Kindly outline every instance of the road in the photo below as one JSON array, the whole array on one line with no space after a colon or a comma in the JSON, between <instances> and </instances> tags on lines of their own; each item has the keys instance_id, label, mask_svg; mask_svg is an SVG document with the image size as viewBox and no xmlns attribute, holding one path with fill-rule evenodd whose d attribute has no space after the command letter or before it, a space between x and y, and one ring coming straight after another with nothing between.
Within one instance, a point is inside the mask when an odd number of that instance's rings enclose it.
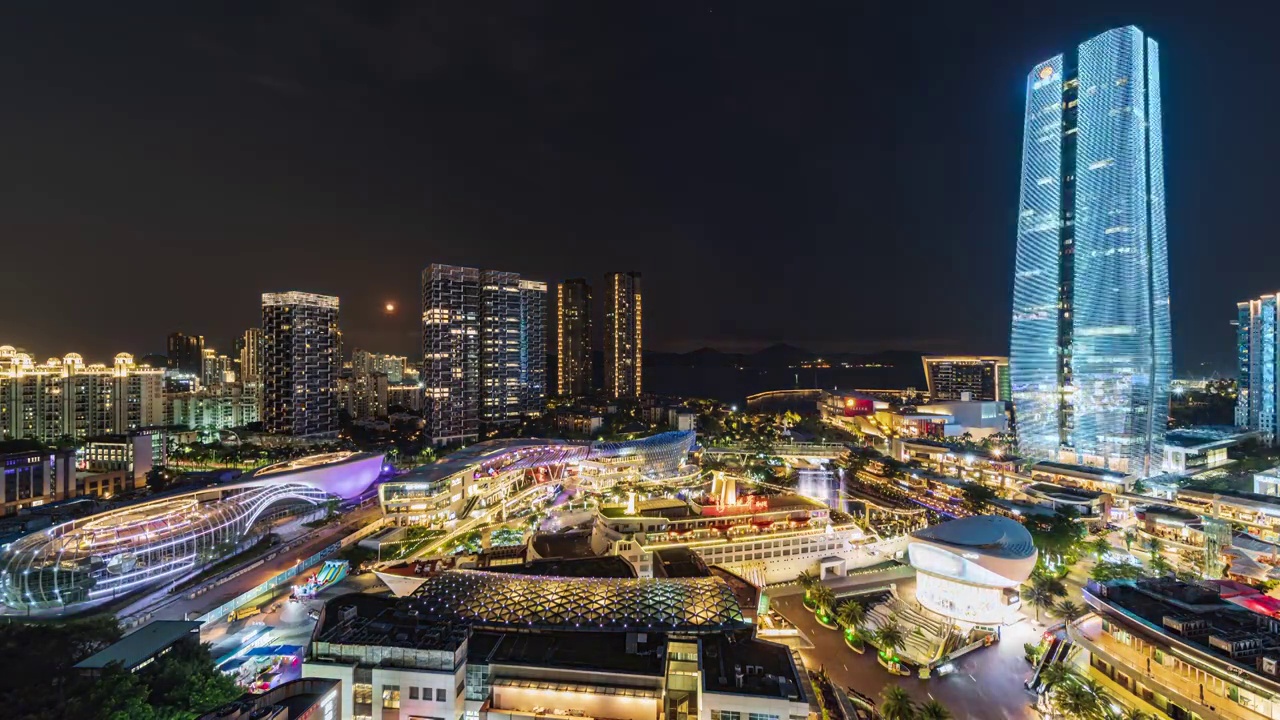
<instances>
[{"instance_id":1,"label":"road","mask_svg":"<svg viewBox=\"0 0 1280 720\"><path fill-rule=\"evenodd\" d=\"M1042 631L1026 620L1004 629L1001 641L988 648L977 650L956 661L957 671L947 676L922 680L917 677L893 677L876 662L874 648L860 655L845 646L841 633L822 627L802 605L802 596L797 594L772 600L771 606L800 629L814 647L799 650L809 670L824 668L833 681L842 687L851 687L877 700L883 688L892 683L899 684L918 702L936 699L948 707L956 719L993 720L1031 720L1039 717L1033 706L1034 696L1022 686L1031 669L1024 659L1023 642L1037 642Z\"/></svg>"}]
</instances>

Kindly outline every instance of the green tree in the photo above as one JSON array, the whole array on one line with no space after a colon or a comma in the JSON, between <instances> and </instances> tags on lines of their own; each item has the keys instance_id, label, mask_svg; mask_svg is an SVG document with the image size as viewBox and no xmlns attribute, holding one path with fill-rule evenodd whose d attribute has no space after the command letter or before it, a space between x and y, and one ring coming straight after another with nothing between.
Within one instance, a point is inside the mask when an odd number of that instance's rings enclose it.
<instances>
[{"instance_id":1,"label":"green tree","mask_svg":"<svg viewBox=\"0 0 1280 720\"><path fill-rule=\"evenodd\" d=\"M1053 614L1061 618L1066 622L1070 623L1082 617L1086 612L1085 608L1074 602L1065 599L1056 603L1052 609Z\"/></svg>"},{"instance_id":2,"label":"green tree","mask_svg":"<svg viewBox=\"0 0 1280 720\"><path fill-rule=\"evenodd\" d=\"M1105 561L1096 563L1090 571L1090 578L1099 582L1106 582L1114 580L1135 580L1142 576L1141 568L1131 563L1125 562L1110 562Z\"/></svg>"},{"instance_id":3,"label":"green tree","mask_svg":"<svg viewBox=\"0 0 1280 720\"><path fill-rule=\"evenodd\" d=\"M193 718L239 697L242 693L231 678L217 670L209 651L209 645L193 646L180 645L139 673L150 690L149 701L153 707L166 709L169 718Z\"/></svg>"},{"instance_id":4,"label":"green tree","mask_svg":"<svg viewBox=\"0 0 1280 720\"><path fill-rule=\"evenodd\" d=\"M1074 681L1077 676L1076 672L1071 666L1059 661L1045 665L1040 671L1040 681L1046 693L1066 683Z\"/></svg>"},{"instance_id":5,"label":"green tree","mask_svg":"<svg viewBox=\"0 0 1280 720\"><path fill-rule=\"evenodd\" d=\"M892 655L905 648L907 636L901 628L895 623L889 623L875 630L872 635L873 641L886 655Z\"/></svg>"},{"instance_id":6,"label":"green tree","mask_svg":"<svg viewBox=\"0 0 1280 720\"><path fill-rule=\"evenodd\" d=\"M819 581L815 575L806 570L801 572L797 577L798 584L804 589L805 599L811 601L812 590L818 585Z\"/></svg>"},{"instance_id":7,"label":"green tree","mask_svg":"<svg viewBox=\"0 0 1280 720\"><path fill-rule=\"evenodd\" d=\"M915 704L907 693L900 685L888 685L881 693L880 713L884 720L915 720L916 710Z\"/></svg>"},{"instance_id":8,"label":"green tree","mask_svg":"<svg viewBox=\"0 0 1280 720\"><path fill-rule=\"evenodd\" d=\"M815 607L815 611L829 620L832 614L836 601L834 590L827 585L817 584L812 592L812 601Z\"/></svg>"},{"instance_id":9,"label":"green tree","mask_svg":"<svg viewBox=\"0 0 1280 720\"><path fill-rule=\"evenodd\" d=\"M1132 552L1133 543L1138 540L1138 533L1133 529L1132 528L1124 530L1123 537L1127 552Z\"/></svg>"},{"instance_id":10,"label":"green tree","mask_svg":"<svg viewBox=\"0 0 1280 720\"><path fill-rule=\"evenodd\" d=\"M1118 720L1153 720L1150 715L1135 707L1125 707L1119 716Z\"/></svg>"},{"instance_id":11,"label":"green tree","mask_svg":"<svg viewBox=\"0 0 1280 720\"><path fill-rule=\"evenodd\" d=\"M1099 698L1090 692L1079 682L1068 682L1055 689L1052 698L1052 705L1057 712L1066 717L1084 720L1092 720L1100 716L1102 706Z\"/></svg>"},{"instance_id":12,"label":"green tree","mask_svg":"<svg viewBox=\"0 0 1280 720\"><path fill-rule=\"evenodd\" d=\"M1133 494L1144 495L1148 492L1148 487L1144 481L1140 479L1135 481L1130 490Z\"/></svg>"},{"instance_id":13,"label":"green tree","mask_svg":"<svg viewBox=\"0 0 1280 720\"><path fill-rule=\"evenodd\" d=\"M148 702L148 690L141 676L123 669L117 664L111 664L95 679L84 678L75 680L76 691L68 703L66 717L91 718L102 720L151 720L157 717L156 709Z\"/></svg>"},{"instance_id":14,"label":"green tree","mask_svg":"<svg viewBox=\"0 0 1280 720\"><path fill-rule=\"evenodd\" d=\"M1036 621L1039 622L1042 608L1051 608L1058 598L1065 596L1066 592L1061 582L1055 579L1037 575L1033 576L1031 585L1023 588L1021 594L1022 600L1031 604L1036 608Z\"/></svg>"},{"instance_id":15,"label":"green tree","mask_svg":"<svg viewBox=\"0 0 1280 720\"><path fill-rule=\"evenodd\" d=\"M919 707L915 716L916 720L949 720L953 717L950 711L937 700L932 698Z\"/></svg>"},{"instance_id":16,"label":"green tree","mask_svg":"<svg viewBox=\"0 0 1280 720\"><path fill-rule=\"evenodd\" d=\"M838 624L852 635L860 632L865 622L865 610L861 604L853 600L846 600L838 605L835 614L835 618Z\"/></svg>"},{"instance_id":17,"label":"green tree","mask_svg":"<svg viewBox=\"0 0 1280 720\"><path fill-rule=\"evenodd\" d=\"M1104 558L1106 554L1112 551L1112 547L1109 540L1104 536L1099 536L1086 542L1086 550L1092 554L1100 561Z\"/></svg>"}]
</instances>

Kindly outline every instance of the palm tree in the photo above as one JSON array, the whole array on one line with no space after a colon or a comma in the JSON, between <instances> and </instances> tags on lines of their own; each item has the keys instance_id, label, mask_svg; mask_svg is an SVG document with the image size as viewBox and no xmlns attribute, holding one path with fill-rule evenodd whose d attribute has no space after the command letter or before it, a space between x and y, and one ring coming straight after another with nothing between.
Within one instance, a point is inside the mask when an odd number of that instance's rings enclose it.
<instances>
[{"instance_id":1,"label":"palm tree","mask_svg":"<svg viewBox=\"0 0 1280 720\"><path fill-rule=\"evenodd\" d=\"M829 617L835 604L835 595L833 590L828 586L817 584L811 594L811 599L815 607L815 611L825 616Z\"/></svg>"},{"instance_id":2,"label":"palm tree","mask_svg":"<svg viewBox=\"0 0 1280 720\"><path fill-rule=\"evenodd\" d=\"M1057 598L1065 596L1065 588L1059 580L1042 576L1035 576L1030 587L1023 587L1021 594L1021 599L1035 606L1036 610L1036 621L1040 622L1041 609L1053 606Z\"/></svg>"},{"instance_id":3,"label":"palm tree","mask_svg":"<svg viewBox=\"0 0 1280 720\"><path fill-rule=\"evenodd\" d=\"M918 708L915 716L916 720L950 720L954 717L947 708L935 699L931 699Z\"/></svg>"},{"instance_id":4,"label":"palm tree","mask_svg":"<svg viewBox=\"0 0 1280 720\"><path fill-rule=\"evenodd\" d=\"M1102 560L1105 555L1112 550L1112 546L1105 536L1100 536L1086 543L1086 549L1097 557L1098 560Z\"/></svg>"},{"instance_id":5,"label":"palm tree","mask_svg":"<svg viewBox=\"0 0 1280 720\"><path fill-rule=\"evenodd\" d=\"M806 600L811 600L810 596L811 592L818 582L818 578L814 575L806 570L801 572L797 577L797 581L804 590Z\"/></svg>"},{"instance_id":6,"label":"palm tree","mask_svg":"<svg viewBox=\"0 0 1280 720\"><path fill-rule=\"evenodd\" d=\"M1052 611L1053 613L1064 620L1064 622L1071 623L1085 614L1085 609L1078 604L1069 600L1061 600L1053 606Z\"/></svg>"},{"instance_id":7,"label":"palm tree","mask_svg":"<svg viewBox=\"0 0 1280 720\"><path fill-rule=\"evenodd\" d=\"M1131 552L1133 543L1137 541L1138 535L1134 529L1130 528L1125 530L1123 537L1126 547L1126 552Z\"/></svg>"},{"instance_id":8,"label":"palm tree","mask_svg":"<svg viewBox=\"0 0 1280 720\"><path fill-rule=\"evenodd\" d=\"M907 636L896 624L888 624L875 631L873 635L875 642L886 655L891 655L905 647Z\"/></svg>"},{"instance_id":9,"label":"palm tree","mask_svg":"<svg viewBox=\"0 0 1280 720\"><path fill-rule=\"evenodd\" d=\"M1163 547L1163 543L1159 538L1151 537L1144 544L1145 549L1154 557L1161 554Z\"/></svg>"},{"instance_id":10,"label":"palm tree","mask_svg":"<svg viewBox=\"0 0 1280 720\"><path fill-rule=\"evenodd\" d=\"M1117 720L1152 720L1150 715L1135 707L1126 707Z\"/></svg>"},{"instance_id":11,"label":"palm tree","mask_svg":"<svg viewBox=\"0 0 1280 720\"><path fill-rule=\"evenodd\" d=\"M916 720L916 708L914 703L903 687L896 685L890 685L881 692L881 700L880 713L884 720Z\"/></svg>"},{"instance_id":12,"label":"palm tree","mask_svg":"<svg viewBox=\"0 0 1280 720\"><path fill-rule=\"evenodd\" d=\"M1055 710L1064 717L1085 719L1098 717L1102 706L1099 698L1078 682L1073 682L1060 685L1053 695L1052 703Z\"/></svg>"},{"instance_id":13,"label":"palm tree","mask_svg":"<svg viewBox=\"0 0 1280 720\"><path fill-rule=\"evenodd\" d=\"M1052 691L1055 687L1060 687L1073 680L1077 677L1076 671L1070 666L1065 663L1059 661L1044 665L1040 672L1040 680L1046 692Z\"/></svg>"},{"instance_id":14,"label":"palm tree","mask_svg":"<svg viewBox=\"0 0 1280 720\"><path fill-rule=\"evenodd\" d=\"M850 635L861 630L865 620L865 610L861 604L852 600L846 600L837 607L835 613L835 618L838 624L846 630Z\"/></svg>"}]
</instances>

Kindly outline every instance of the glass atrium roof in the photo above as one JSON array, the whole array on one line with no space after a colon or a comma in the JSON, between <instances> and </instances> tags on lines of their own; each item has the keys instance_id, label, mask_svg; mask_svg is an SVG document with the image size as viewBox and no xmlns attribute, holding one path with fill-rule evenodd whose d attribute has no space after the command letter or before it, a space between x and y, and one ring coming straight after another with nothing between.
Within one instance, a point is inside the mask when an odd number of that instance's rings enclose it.
<instances>
[{"instance_id":1,"label":"glass atrium roof","mask_svg":"<svg viewBox=\"0 0 1280 720\"><path fill-rule=\"evenodd\" d=\"M536 576L453 569L430 578L413 594L422 615L445 622L457 622L479 626L551 629L581 629L585 631L634 631L714 633L748 626L731 587L718 577L663 579L569 578Z\"/></svg>"}]
</instances>

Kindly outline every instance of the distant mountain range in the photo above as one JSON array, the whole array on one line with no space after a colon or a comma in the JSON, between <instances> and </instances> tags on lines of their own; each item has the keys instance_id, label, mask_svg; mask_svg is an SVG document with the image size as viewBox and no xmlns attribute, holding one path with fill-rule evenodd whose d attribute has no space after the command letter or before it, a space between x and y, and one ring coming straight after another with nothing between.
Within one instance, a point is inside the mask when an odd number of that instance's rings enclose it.
<instances>
[{"instance_id":1,"label":"distant mountain range","mask_svg":"<svg viewBox=\"0 0 1280 720\"><path fill-rule=\"evenodd\" d=\"M871 353L842 353L820 354L781 342L752 353L729 353L710 348L702 348L684 353L644 352L644 364L649 367L678 367L701 368L732 367L759 369L778 369L822 363L835 367L864 367L885 366L920 369L922 352L890 350Z\"/></svg>"}]
</instances>

